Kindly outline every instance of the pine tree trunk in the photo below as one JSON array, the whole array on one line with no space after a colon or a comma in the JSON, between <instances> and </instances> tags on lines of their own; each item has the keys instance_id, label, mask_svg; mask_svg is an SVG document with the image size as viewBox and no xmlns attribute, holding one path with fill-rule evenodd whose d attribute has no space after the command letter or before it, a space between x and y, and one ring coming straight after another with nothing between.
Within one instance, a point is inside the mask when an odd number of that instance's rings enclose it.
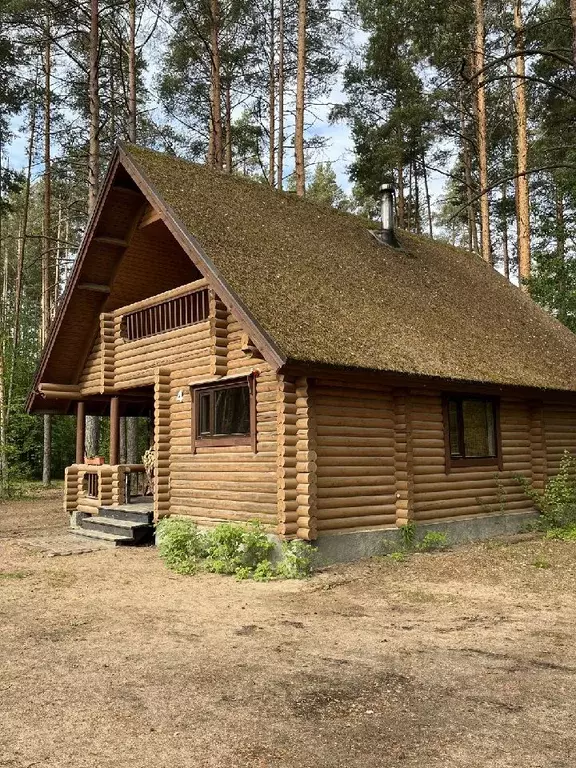
<instances>
[{"instance_id":1,"label":"pine tree trunk","mask_svg":"<svg viewBox=\"0 0 576 768\"><path fill-rule=\"evenodd\" d=\"M129 419L134 417L120 417L119 426L119 456L120 464L127 464L127 423Z\"/></svg>"},{"instance_id":2,"label":"pine tree trunk","mask_svg":"<svg viewBox=\"0 0 576 768\"><path fill-rule=\"evenodd\" d=\"M307 0L298 0L298 31L297 64L296 105L295 130L295 157L296 191L298 196L305 196L305 168L304 145L304 123L305 101L306 55Z\"/></svg>"},{"instance_id":3,"label":"pine tree trunk","mask_svg":"<svg viewBox=\"0 0 576 768\"><path fill-rule=\"evenodd\" d=\"M92 456L99 455L100 445L100 418L94 415L90 415L86 417L85 442L86 440L86 456Z\"/></svg>"},{"instance_id":4,"label":"pine tree trunk","mask_svg":"<svg viewBox=\"0 0 576 768\"><path fill-rule=\"evenodd\" d=\"M569 317L568 308L568 295L569 285L568 276L566 273L567 268L566 259L566 233L564 209L564 197L562 192L558 185L556 185L556 198L555 205L556 223L556 249L559 265L557 276L558 298L558 318L561 322L566 323Z\"/></svg>"},{"instance_id":5,"label":"pine tree trunk","mask_svg":"<svg viewBox=\"0 0 576 768\"><path fill-rule=\"evenodd\" d=\"M400 162L397 169L398 181L397 180L398 203L397 207L398 227L404 230L405 226L405 207L404 184L404 170L402 162Z\"/></svg>"},{"instance_id":6,"label":"pine tree trunk","mask_svg":"<svg viewBox=\"0 0 576 768\"><path fill-rule=\"evenodd\" d=\"M0 309L0 498L6 494L7 474L6 449L7 444L6 433L6 409L5 368L6 344L8 293L8 251L3 246L2 217L0 214L0 256L4 252L2 276L2 289ZM0 200L2 196L2 161L3 153L2 136L0 131Z\"/></svg>"},{"instance_id":7,"label":"pine tree trunk","mask_svg":"<svg viewBox=\"0 0 576 768\"><path fill-rule=\"evenodd\" d=\"M136 111L137 107L136 94L137 85L136 82L136 0L129 0L129 39L128 62L129 98L129 122L128 131L129 139L132 143L136 143L137 129L137 118Z\"/></svg>"},{"instance_id":8,"label":"pine tree trunk","mask_svg":"<svg viewBox=\"0 0 576 768\"><path fill-rule=\"evenodd\" d=\"M506 212L507 190L507 186L505 182L502 187L502 204L501 208L502 240L503 262L504 275L508 280L510 277L509 239L508 236L508 220Z\"/></svg>"},{"instance_id":9,"label":"pine tree trunk","mask_svg":"<svg viewBox=\"0 0 576 768\"><path fill-rule=\"evenodd\" d=\"M467 130L466 119L463 103L462 93L460 91L460 98L459 102L460 112L460 128L465 179L466 190L468 225L468 247L471 252L478 252L478 244L476 224L476 210L473 201L472 163L470 147Z\"/></svg>"},{"instance_id":10,"label":"pine tree trunk","mask_svg":"<svg viewBox=\"0 0 576 768\"><path fill-rule=\"evenodd\" d=\"M476 90L477 131L478 158L480 189L481 255L486 262L492 265L492 255L490 237L490 220L488 182L487 137L487 118L486 111L485 78L483 73L477 76L475 84ZM484 68L485 62L485 33L483 0L474 0L475 20L475 37L474 74L481 72Z\"/></svg>"},{"instance_id":11,"label":"pine tree trunk","mask_svg":"<svg viewBox=\"0 0 576 768\"><path fill-rule=\"evenodd\" d=\"M59 299L59 289L61 277L61 254L62 224L62 206L59 201L58 208L58 216L56 238L55 256L54 263L54 282L52 306L51 321L55 313L55 309Z\"/></svg>"},{"instance_id":12,"label":"pine tree trunk","mask_svg":"<svg viewBox=\"0 0 576 768\"><path fill-rule=\"evenodd\" d=\"M219 40L220 24L220 0L210 0L211 55L211 82L213 145L213 154L212 163L215 168L223 169L223 137L221 95L221 70Z\"/></svg>"},{"instance_id":13,"label":"pine tree trunk","mask_svg":"<svg viewBox=\"0 0 576 768\"><path fill-rule=\"evenodd\" d=\"M45 58L44 130L44 186L43 219L44 240L43 244L41 270L41 343L43 347L46 343L49 330L51 315L51 271L50 267L52 243L51 234L51 46L50 25L48 20L46 27ZM43 460L42 481L44 486L49 487L51 480L51 442L52 426L50 414L45 414L43 420Z\"/></svg>"},{"instance_id":14,"label":"pine tree trunk","mask_svg":"<svg viewBox=\"0 0 576 768\"><path fill-rule=\"evenodd\" d=\"M526 90L525 76L524 41L524 28L522 16L521 0L514 0L514 26L516 37L516 72L518 76L515 86L515 102L517 121L517 172L518 176L517 191L518 195L517 212L518 265L520 285L523 290L528 290L527 282L531 276L530 238L529 189L527 174L528 160Z\"/></svg>"},{"instance_id":15,"label":"pine tree trunk","mask_svg":"<svg viewBox=\"0 0 576 768\"><path fill-rule=\"evenodd\" d=\"M225 171L232 174L233 166L232 143L232 102L230 78L227 77L225 87Z\"/></svg>"},{"instance_id":16,"label":"pine tree trunk","mask_svg":"<svg viewBox=\"0 0 576 768\"><path fill-rule=\"evenodd\" d=\"M137 418L132 418L127 421L126 448L127 464L135 464L140 463L140 457L138 455L138 422Z\"/></svg>"},{"instance_id":17,"label":"pine tree trunk","mask_svg":"<svg viewBox=\"0 0 576 768\"><path fill-rule=\"evenodd\" d=\"M284 138L284 110L285 66L284 36L285 32L284 4L284 0L279 0L278 55L278 135L277 158L277 189L283 190Z\"/></svg>"},{"instance_id":18,"label":"pine tree trunk","mask_svg":"<svg viewBox=\"0 0 576 768\"><path fill-rule=\"evenodd\" d=\"M576 0L570 0L570 11L572 31L572 48L574 63L575 68L576 66Z\"/></svg>"},{"instance_id":19,"label":"pine tree trunk","mask_svg":"<svg viewBox=\"0 0 576 768\"><path fill-rule=\"evenodd\" d=\"M92 215L95 209L99 185L100 161L100 135L99 131L100 111L99 70L99 0L90 0L89 70L88 94L89 98L89 146L88 169L88 217ZM99 450L100 424L98 417L89 414L86 418L86 448L88 455L97 455Z\"/></svg>"},{"instance_id":20,"label":"pine tree trunk","mask_svg":"<svg viewBox=\"0 0 576 768\"><path fill-rule=\"evenodd\" d=\"M214 129L213 110L213 106L212 85L210 88L210 116L208 122L208 144L206 158L206 164L211 167L214 165Z\"/></svg>"},{"instance_id":21,"label":"pine tree trunk","mask_svg":"<svg viewBox=\"0 0 576 768\"><path fill-rule=\"evenodd\" d=\"M421 226L420 203L420 194L419 183L418 168L417 164L416 159L414 159L413 166L414 181L415 203L415 216L416 230L417 234L421 234Z\"/></svg>"},{"instance_id":22,"label":"pine tree trunk","mask_svg":"<svg viewBox=\"0 0 576 768\"><path fill-rule=\"evenodd\" d=\"M6 408L6 425L8 426L11 414L15 377L15 365L19 347L24 264L27 238L32 169L34 154L36 134L36 121L38 82L37 77L34 86L33 98L31 107L30 128L27 157L27 167L24 186L23 207L17 249L17 257L14 298L13 334L10 367L7 387Z\"/></svg>"},{"instance_id":23,"label":"pine tree trunk","mask_svg":"<svg viewBox=\"0 0 576 768\"><path fill-rule=\"evenodd\" d=\"M88 189L88 214L91 215L95 207L99 184L100 158L100 138L99 131L100 109L99 80L99 0L90 0L90 26L89 49L89 113L90 117L89 126Z\"/></svg>"},{"instance_id":24,"label":"pine tree trunk","mask_svg":"<svg viewBox=\"0 0 576 768\"><path fill-rule=\"evenodd\" d=\"M427 218L428 222L429 237L434 240L433 227L433 221L430 191L429 193L428 175L425 155L422 151L422 161L421 159L423 173L423 177L426 201Z\"/></svg>"},{"instance_id":25,"label":"pine tree trunk","mask_svg":"<svg viewBox=\"0 0 576 768\"><path fill-rule=\"evenodd\" d=\"M409 161L408 168L408 202L406 220L406 225L408 232L412 231L412 225L413 217L412 219L413 209L413 196L412 192L413 176L412 172L413 168L411 160Z\"/></svg>"},{"instance_id":26,"label":"pine tree trunk","mask_svg":"<svg viewBox=\"0 0 576 768\"><path fill-rule=\"evenodd\" d=\"M268 182L271 187L275 187L276 173L276 148L275 144L276 130L275 120L276 114L276 85L275 62L275 0L270 0L270 25L269 78L269 159Z\"/></svg>"}]
</instances>

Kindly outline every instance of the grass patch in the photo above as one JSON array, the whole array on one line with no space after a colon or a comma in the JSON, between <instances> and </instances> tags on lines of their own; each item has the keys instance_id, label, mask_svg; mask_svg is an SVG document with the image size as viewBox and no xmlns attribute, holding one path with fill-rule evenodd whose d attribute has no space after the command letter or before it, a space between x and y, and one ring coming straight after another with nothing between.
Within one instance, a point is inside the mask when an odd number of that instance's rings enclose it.
<instances>
[{"instance_id":1,"label":"grass patch","mask_svg":"<svg viewBox=\"0 0 576 768\"><path fill-rule=\"evenodd\" d=\"M31 575L31 572L27 571L0 571L0 581L5 580L16 580L23 579Z\"/></svg>"},{"instance_id":2,"label":"grass patch","mask_svg":"<svg viewBox=\"0 0 576 768\"><path fill-rule=\"evenodd\" d=\"M400 563L405 561L408 554L419 552L433 552L447 549L449 545L447 535L443 533L435 531L428 531L420 539L418 536L418 527L413 521L409 521L408 523L400 528L398 532L401 546L399 550L396 550L386 553L386 557L396 562Z\"/></svg>"}]
</instances>

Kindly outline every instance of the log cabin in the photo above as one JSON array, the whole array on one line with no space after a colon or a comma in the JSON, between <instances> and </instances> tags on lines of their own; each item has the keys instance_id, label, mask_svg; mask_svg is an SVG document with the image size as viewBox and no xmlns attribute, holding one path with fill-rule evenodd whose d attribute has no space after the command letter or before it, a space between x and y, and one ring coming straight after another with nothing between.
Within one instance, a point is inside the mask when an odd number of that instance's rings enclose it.
<instances>
[{"instance_id":1,"label":"log cabin","mask_svg":"<svg viewBox=\"0 0 576 768\"><path fill-rule=\"evenodd\" d=\"M202 526L257 519L281 540L295 537L314 542L334 561L378 552L383 540L408 523L449 528L454 539L516 529L534 510L514 478L519 472L540 489L558 469L563 450L576 451L576 336L475 255L422 236L394 230L385 204L383 226L272 189L252 180L230 175L140 147L121 144L116 148L43 353L27 406L31 413L74 414L77 421L76 460L66 471L64 505L80 533L130 542L162 515L188 516ZM132 504L131 482L145 467L119 462L119 417L146 414L153 421L154 496ZM104 463L96 467L85 458L85 419L88 414L109 415L110 451Z\"/></svg>"}]
</instances>

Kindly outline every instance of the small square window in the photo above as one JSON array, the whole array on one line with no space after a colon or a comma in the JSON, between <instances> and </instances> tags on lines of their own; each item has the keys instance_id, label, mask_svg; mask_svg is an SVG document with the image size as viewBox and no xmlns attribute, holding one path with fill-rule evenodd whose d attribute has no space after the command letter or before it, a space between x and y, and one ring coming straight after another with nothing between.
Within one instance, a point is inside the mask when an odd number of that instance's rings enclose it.
<instances>
[{"instance_id":1,"label":"small square window","mask_svg":"<svg viewBox=\"0 0 576 768\"><path fill-rule=\"evenodd\" d=\"M457 466L491 464L500 464L500 451L498 443L498 413L497 402L494 398L458 395L448 395L445 400L445 429L447 429L447 464Z\"/></svg>"},{"instance_id":2,"label":"small square window","mask_svg":"<svg viewBox=\"0 0 576 768\"><path fill-rule=\"evenodd\" d=\"M193 415L194 443L193 448L201 446L237 445L252 444L255 452L255 431L256 419L254 381L245 379L238 382L205 386L197 389L193 397L194 411Z\"/></svg>"}]
</instances>

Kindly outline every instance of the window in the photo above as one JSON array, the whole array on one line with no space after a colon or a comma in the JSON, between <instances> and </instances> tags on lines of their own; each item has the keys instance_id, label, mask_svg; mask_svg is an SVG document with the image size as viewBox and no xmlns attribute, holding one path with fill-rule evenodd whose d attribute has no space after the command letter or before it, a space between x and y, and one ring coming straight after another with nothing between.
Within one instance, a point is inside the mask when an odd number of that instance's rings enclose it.
<instances>
[{"instance_id":1,"label":"window","mask_svg":"<svg viewBox=\"0 0 576 768\"><path fill-rule=\"evenodd\" d=\"M498 403L496 399L470 396L450 395L445 398L444 410L445 412L446 448L447 469L453 466L500 465Z\"/></svg>"},{"instance_id":2,"label":"window","mask_svg":"<svg viewBox=\"0 0 576 768\"><path fill-rule=\"evenodd\" d=\"M255 451L255 426L256 416L253 378L231 383L209 385L196 388L193 395L194 411L193 415L194 447L202 446L233 445L253 445Z\"/></svg>"}]
</instances>

